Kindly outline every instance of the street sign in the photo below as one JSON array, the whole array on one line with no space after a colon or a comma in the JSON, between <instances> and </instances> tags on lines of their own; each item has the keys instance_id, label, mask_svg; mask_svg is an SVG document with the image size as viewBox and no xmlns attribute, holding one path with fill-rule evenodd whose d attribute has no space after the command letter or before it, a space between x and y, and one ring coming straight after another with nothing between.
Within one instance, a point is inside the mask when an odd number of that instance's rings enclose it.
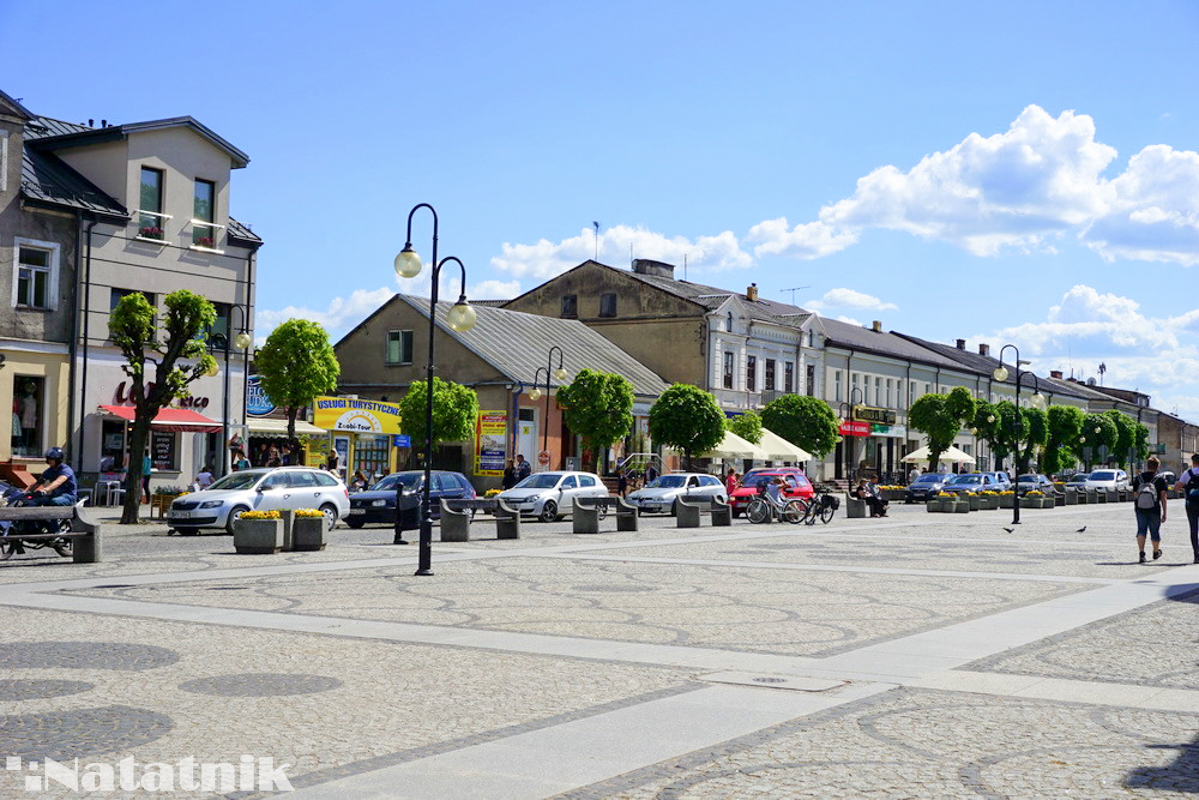
<instances>
[{"instance_id":1,"label":"street sign","mask_svg":"<svg viewBox=\"0 0 1199 800\"><path fill-rule=\"evenodd\" d=\"M394 434L392 438L392 443L394 447L401 448L411 448L411 435Z\"/></svg>"},{"instance_id":2,"label":"street sign","mask_svg":"<svg viewBox=\"0 0 1199 800\"><path fill-rule=\"evenodd\" d=\"M548 450L543 450L538 453L537 460L538 464L544 467L550 465L551 455Z\"/></svg>"}]
</instances>

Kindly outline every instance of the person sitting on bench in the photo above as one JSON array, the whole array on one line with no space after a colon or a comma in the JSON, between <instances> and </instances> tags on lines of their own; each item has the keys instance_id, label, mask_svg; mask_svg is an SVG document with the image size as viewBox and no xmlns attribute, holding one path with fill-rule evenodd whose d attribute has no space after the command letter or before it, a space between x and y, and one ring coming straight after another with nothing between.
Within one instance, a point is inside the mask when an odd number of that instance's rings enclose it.
<instances>
[{"instance_id":1,"label":"person sitting on bench","mask_svg":"<svg viewBox=\"0 0 1199 800\"><path fill-rule=\"evenodd\" d=\"M852 494L857 498L865 501L870 510L871 518L886 516L886 508L888 501L883 499L877 485L877 475L869 482L864 479L860 479Z\"/></svg>"}]
</instances>

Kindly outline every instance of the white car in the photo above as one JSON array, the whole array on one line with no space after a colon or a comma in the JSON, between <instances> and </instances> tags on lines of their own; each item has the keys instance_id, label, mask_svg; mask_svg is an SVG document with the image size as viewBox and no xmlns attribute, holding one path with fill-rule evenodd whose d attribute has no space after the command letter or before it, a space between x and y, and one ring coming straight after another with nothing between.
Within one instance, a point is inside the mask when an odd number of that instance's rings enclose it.
<instances>
[{"instance_id":1,"label":"white car","mask_svg":"<svg viewBox=\"0 0 1199 800\"><path fill-rule=\"evenodd\" d=\"M532 474L513 487L500 493L497 497L523 516L534 516L544 522L549 522L571 512L574 499L580 497L608 497L609 493L601 479L593 473L570 471L552 471Z\"/></svg>"},{"instance_id":2,"label":"white car","mask_svg":"<svg viewBox=\"0 0 1199 800\"><path fill-rule=\"evenodd\" d=\"M1131 485L1127 473L1121 469L1100 469L1092 472L1088 475L1084 485L1087 490L1104 490L1131 491Z\"/></svg>"},{"instance_id":3,"label":"white car","mask_svg":"<svg viewBox=\"0 0 1199 800\"><path fill-rule=\"evenodd\" d=\"M679 497L688 496L705 496L719 498L722 503L727 502L727 494L724 484L717 478L711 475L699 473L671 473L657 478L648 485L629 494L626 501L638 508L640 513L668 512L673 515L677 512L675 504Z\"/></svg>"},{"instance_id":4,"label":"white car","mask_svg":"<svg viewBox=\"0 0 1199 800\"><path fill-rule=\"evenodd\" d=\"M180 534L197 534L201 528L224 528L232 534L235 521L246 511L317 509L325 514L327 531L348 515L350 507L349 493L342 481L327 471L303 467L253 468L231 473L211 484L207 489L184 495L173 501L167 515L167 523Z\"/></svg>"}]
</instances>

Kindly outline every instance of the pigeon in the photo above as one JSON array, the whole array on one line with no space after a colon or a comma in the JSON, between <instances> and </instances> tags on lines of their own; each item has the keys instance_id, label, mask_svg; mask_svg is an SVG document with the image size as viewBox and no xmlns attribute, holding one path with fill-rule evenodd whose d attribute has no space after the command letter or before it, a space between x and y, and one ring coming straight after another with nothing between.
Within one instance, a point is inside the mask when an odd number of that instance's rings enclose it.
<instances>
[{"instance_id":1,"label":"pigeon","mask_svg":"<svg viewBox=\"0 0 1199 800\"><path fill-rule=\"evenodd\" d=\"M1006 533L1010 534L1013 533L1014 529L1005 527L1003 529Z\"/></svg>"},{"instance_id":2,"label":"pigeon","mask_svg":"<svg viewBox=\"0 0 1199 800\"><path fill-rule=\"evenodd\" d=\"M1087 526L1084 525L1082 528L1076 530L1078 531L1075 532L1081 533L1086 531Z\"/></svg>"}]
</instances>

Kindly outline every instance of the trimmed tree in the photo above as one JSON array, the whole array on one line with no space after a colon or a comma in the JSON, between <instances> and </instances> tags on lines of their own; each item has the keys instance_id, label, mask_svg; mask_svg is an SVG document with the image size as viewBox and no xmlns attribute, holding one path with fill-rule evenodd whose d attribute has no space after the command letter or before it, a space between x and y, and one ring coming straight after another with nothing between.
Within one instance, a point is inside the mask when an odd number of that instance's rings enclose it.
<instances>
[{"instance_id":1,"label":"trimmed tree","mask_svg":"<svg viewBox=\"0 0 1199 800\"><path fill-rule=\"evenodd\" d=\"M662 393L650 409L648 423L650 435L654 442L670 446L683 451L687 470L690 466L692 453L703 453L719 445L723 438L725 430L725 415L712 394L692 385L675 384Z\"/></svg>"},{"instance_id":2,"label":"trimmed tree","mask_svg":"<svg viewBox=\"0 0 1199 800\"><path fill-rule=\"evenodd\" d=\"M478 399L475 391L463 385L433 377L433 445L446 441L465 441L473 438L478 414ZM401 431L424 446L426 433L427 385L425 381L415 381L410 386L406 394L399 404L401 416ZM428 459L432 454L425 454Z\"/></svg>"},{"instance_id":3,"label":"trimmed tree","mask_svg":"<svg viewBox=\"0 0 1199 800\"><path fill-rule=\"evenodd\" d=\"M1037 449L1045 446L1048 440L1048 417L1045 411L1035 408L1021 408L1021 415L1022 425L1019 445L1024 447L1019 452L1019 459L1017 465L1017 471L1028 472L1030 463L1034 462Z\"/></svg>"},{"instance_id":4,"label":"trimmed tree","mask_svg":"<svg viewBox=\"0 0 1199 800\"><path fill-rule=\"evenodd\" d=\"M1081 432L1085 415L1079 407L1065 405L1050 405L1047 411L1048 425L1048 436L1042 461L1043 470L1048 474L1053 475L1062 472L1066 467L1074 464L1078 457L1074 449Z\"/></svg>"},{"instance_id":5,"label":"trimmed tree","mask_svg":"<svg viewBox=\"0 0 1199 800\"><path fill-rule=\"evenodd\" d=\"M908 418L910 427L922 432L928 437L929 457L929 471L936 473L941 455L951 446L954 439L964 426L975 421L976 411L976 402L966 387L956 387L946 395L940 394L927 394L916 400L909 409Z\"/></svg>"},{"instance_id":6,"label":"trimmed tree","mask_svg":"<svg viewBox=\"0 0 1199 800\"><path fill-rule=\"evenodd\" d=\"M762 414L762 425L781 437L818 457L822 456L834 448L838 437L838 429L835 414L825 401L815 397L790 394L776 399L767 405Z\"/></svg>"},{"instance_id":7,"label":"trimmed tree","mask_svg":"<svg viewBox=\"0 0 1199 800\"><path fill-rule=\"evenodd\" d=\"M129 460L125 482L125 499L120 523L133 525L138 521L141 469L148 442L151 423L161 409L175 399L190 396L188 385L217 368L216 361L206 350L207 331L216 319L215 307L205 297L180 289L164 298L166 313L162 320L161 336L154 309L142 293L132 293L122 298L109 316L109 335L127 361L122 368L131 380L130 396L134 403L135 413L129 444ZM146 384L147 364L154 366L154 380ZM195 363L183 364L184 359Z\"/></svg>"},{"instance_id":8,"label":"trimmed tree","mask_svg":"<svg viewBox=\"0 0 1199 800\"><path fill-rule=\"evenodd\" d=\"M1089 472L1096 460L1103 457L1104 447L1109 452L1118 439L1118 431L1114 422L1104 414L1092 413L1085 415L1081 432L1077 444L1086 461L1086 466Z\"/></svg>"},{"instance_id":9,"label":"trimmed tree","mask_svg":"<svg viewBox=\"0 0 1199 800\"><path fill-rule=\"evenodd\" d=\"M1109 460L1124 468L1126 460L1131 456L1135 439L1137 422L1119 411L1112 409L1102 414L1113 422L1117 430L1116 440L1112 447L1112 451L1109 455Z\"/></svg>"},{"instance_id":10,"label":"trimmed tree","mask_svg":"<svg viewBox=\"0 0 1199 800\"><path fill-rule=\"evenodd\" d=\"M592 454L590 465L594 468L599 449L607 448L629 435L634 422L632 411L634 396L632 384L621 375L583 369L575 377L571 384L558 388L558 399L566 424L583 438L584 449Z\"/></svg>"},{"instance_id":11,"label":"trimmed tree","mask_svg":"<svg viewBox=\"0 0 1199 800\"><path fill-rule=\"evenodd\" d=\"M295 423L298 412L320 395L330 394L336 390L340 369L337 359L325 329L317 323L301 319L290 319L278 326L268 337L255 359L263 390L273 403L284 408L287 416L287 435L289 440L295 440Z\"/></svg>"},{"instance_id":12,"label":"trimmed tree","mask_svg":"<svg viewBox=\"0 0 1199 800\"><path fill-rule=\"evenodd\" d=\"M747 411L739 415L726 419L726 426L728 430L741 438L754 444L760 443L762 436L762 430L763 426L761 417L755 411Z\"/></svg>"}]
</instances>

